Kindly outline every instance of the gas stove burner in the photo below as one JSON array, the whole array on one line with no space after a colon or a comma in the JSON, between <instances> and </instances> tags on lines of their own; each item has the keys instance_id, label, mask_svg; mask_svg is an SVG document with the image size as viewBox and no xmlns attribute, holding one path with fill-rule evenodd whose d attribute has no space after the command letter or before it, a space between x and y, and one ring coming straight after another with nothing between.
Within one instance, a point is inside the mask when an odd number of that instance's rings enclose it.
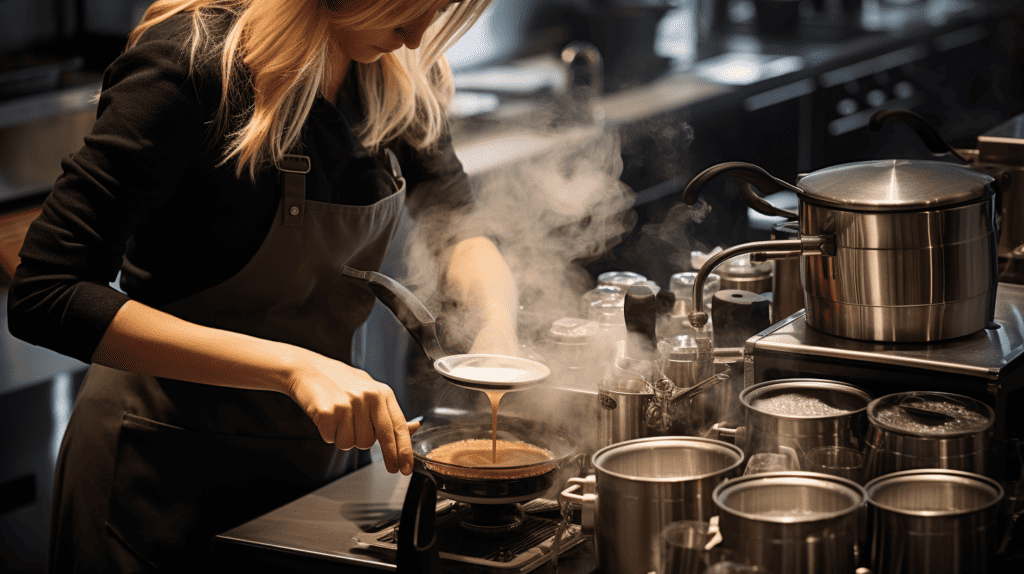
<instances>
[{"instance_id":1,"label":"gas stove burner","mask_svg":"<svg viewBox=\"0 0 1024 574\"><path fill-rule=\"evenodd\" d=\"M463 530L472 535L489 539L503 537L511 533L518 531L525 521L525 512L520 504L469 504L470 512L460 514L458 521Z\"/></svg>"},{"instance_id":2,"label":"gas stove burner","mask_svg":"<svg viewBox=\"0 0 1024 574\"><path fill-rule=\"evenodd\" d=\"M442 562L452 562L443 571L457 571L454 563L482 566L492 571L522 574L535 570L550 562L559 522L557 518L558 502L542 499L536 499L520 504L470 504L462 503L440 506L436 519L435 534ZM397 551L398 525L373 532L359 532L355 538L367 548L392 554ZM560 556L583 542L581 527L575 520L562 535L559 551ZM502 533L500 521L517 517L521 519ZM467 530L467 523L478 529L483 520L483 532Z\"/></svg>"}]
</instances>

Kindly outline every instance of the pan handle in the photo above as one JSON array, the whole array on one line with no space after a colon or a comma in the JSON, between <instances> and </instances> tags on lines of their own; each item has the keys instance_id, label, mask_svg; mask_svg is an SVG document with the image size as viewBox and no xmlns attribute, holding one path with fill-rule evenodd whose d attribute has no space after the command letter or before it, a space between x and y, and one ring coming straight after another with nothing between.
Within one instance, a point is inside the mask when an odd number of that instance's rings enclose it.
<instances>
[{"instance_id":1,"label":"pan handle","mask_svg":"<svg viewBox=\"0 0 1024 574\"><path fill-rule=\"evenodd\" d=\"M420 348L433 363L447 355L440 343L434 318L429 311L416 296L403 285L388 276L372 271L363 271L344 266L342 272L344 276L363 282L374 294L395 316L406 329Z\"/></svg>"},{"instance_id":2,"label":"pan handle","mask_svg":"<svg viewBox=\"0 0 1024 574\"><path fill-rule=\"evenodd\" d=\"M757 195L749 186L755 186L767 195L780 191L787 190L802 195L802 190L795 186L773 176L759 166L744 162L725 162L707 168L692 179L683 191L683 199L687 204L692 205L696 203L701 189L713 179L725 176L736 178L751 185L740 185L740 189L744 199L749 206L760 213L771 216L778 216L794 219L798 218L798 214L776 207L763 198Z\"/></svg>"},{"instance_id":3,"label":"pan handle","mask_svg":"<svg viewBox=\"0 0 1024 574\"><path fill-rule=\"evenodd\" d=\"M397 551L397 571L418 574L432 574L441 572L440 563L439 546L436 535L436 515L437 493L436 484L432 476L418 468L412 475L404 502L398 530Z\"/></svg>"},{"instance_id":4,"label":"pan handle","mask_svg":"<svg viewBox=\"0 0 1024 574\"><path fill-rule=\"evenodd\" d=\"M883 125L891 123L900 123L909 127L917 134L930 152L936 155L944 155L949 153L966 163L970 163L970 159L943 139L936 128L922 116L912 111L903 109L885 109L877 112L870 118L868 126L870 130L876 132L880 131Z\"/></svg>"}]
</instances>

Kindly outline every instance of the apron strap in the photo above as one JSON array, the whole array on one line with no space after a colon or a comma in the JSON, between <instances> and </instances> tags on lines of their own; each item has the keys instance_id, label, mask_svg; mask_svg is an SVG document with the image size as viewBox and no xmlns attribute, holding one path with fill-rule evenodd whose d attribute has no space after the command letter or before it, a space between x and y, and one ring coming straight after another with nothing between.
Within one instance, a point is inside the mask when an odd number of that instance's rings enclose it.
<instances>
[{"instance_id":1,"label":"apron strap","mask_svg":"<svg viewBox=\"0 0 1024 574\"><path fill-rule=\"evenodd\" d=\"M278 167L283 191L284 218L283 225L288 226L303 226L306 175L311 170L311 162L309 156L297 155L284 155L281 163Z\"/></svg>"}]
</instances>

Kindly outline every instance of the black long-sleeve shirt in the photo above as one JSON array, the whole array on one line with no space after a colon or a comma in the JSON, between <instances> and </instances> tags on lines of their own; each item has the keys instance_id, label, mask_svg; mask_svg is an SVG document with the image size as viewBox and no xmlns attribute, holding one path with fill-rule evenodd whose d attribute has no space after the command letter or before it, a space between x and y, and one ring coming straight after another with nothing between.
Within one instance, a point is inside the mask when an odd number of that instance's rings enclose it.
<instances>
[{"instance_id":1,"label":"black long-sleeve shirt","mask_svg":"<svg viewBox=\"0 0 1024 574\"><path fill-rule=\"evenodd\" d=\"M236 177L234 164L220 165L224 141L211 142L210 124L222 95L217 58L191 69L185 42L190 15L175 16L147 31L138 44L114 60L104 75L96 122L81 150L62 161L63 172L44 204L42 213L29 229L8 297L9 329L18 338L88 362L113 316L129 298L157 307L214 286L238 272L256 253L274 220L280 196L276 168L263 169L254 184L248 173ZM318 96L303 130L303 152L311 158L312 168L307 178L307 199L332 203L366 205L381 199L382 187L376 159L365 153L351 129L361 119L358 93L349 75L335 105ZM468 179L446 136L435 151L423 154L400 142L389 146L398 156L409 187L409 207L413 213L426 204L465 205L470 197ZM121 270L121 293L108 286Z\"/></svg>"}]
</instances>

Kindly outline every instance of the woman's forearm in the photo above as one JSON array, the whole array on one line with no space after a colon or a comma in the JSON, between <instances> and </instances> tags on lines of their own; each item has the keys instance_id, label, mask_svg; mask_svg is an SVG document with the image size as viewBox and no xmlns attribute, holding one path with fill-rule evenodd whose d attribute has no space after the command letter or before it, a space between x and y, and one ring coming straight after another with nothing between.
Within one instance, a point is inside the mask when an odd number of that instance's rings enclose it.
<instances>
[{"instance_id":1,"label":"woman's forearm","mask_svg":"<svg viewBox=\"0 0 1024 574\"><path fill-rule=\"evenodd\" d=\"M413 462L410 434L418 428L418 423L407 423L393 392L389 387L372 379L367 373L336 360L295 346L194 324L133 301L128 301L117 313L107 329L93 356L93 362L125 371L218 386L281 392L289 395L311 419L323 439L343 449L356 448L367 449L379 440L385 465L389 471L410 474Z\"/></svg>"},{"instance_id":2,"label":"woman's forearm","mask_svg":"<svg viewBox=\"0 0 1024 574\"><path fill-rule=\"evenodd\" d=\"M508 354L517 354L517 343L515 338L518 307L518 291L514 277L494 243L482 236L461 241L453 249L446 271L447 280L456 299L467 306L472 314L479 318L480 332L474 345L474 351L497 352Z\"/></svg>"},{"instance_id":3,"label":"woman's forearm","mask_svg":"<svg viewBox=\"0 0 1024 574\"><path fill-rule=\"evenodd\" d=\"M93 362L125 371L211 385L283 392L289 392L288 383L298 349L289 345L222 330L197 325L134 301L128 301L116 314L94 353Z\"/></svg>"}]
</instances>

